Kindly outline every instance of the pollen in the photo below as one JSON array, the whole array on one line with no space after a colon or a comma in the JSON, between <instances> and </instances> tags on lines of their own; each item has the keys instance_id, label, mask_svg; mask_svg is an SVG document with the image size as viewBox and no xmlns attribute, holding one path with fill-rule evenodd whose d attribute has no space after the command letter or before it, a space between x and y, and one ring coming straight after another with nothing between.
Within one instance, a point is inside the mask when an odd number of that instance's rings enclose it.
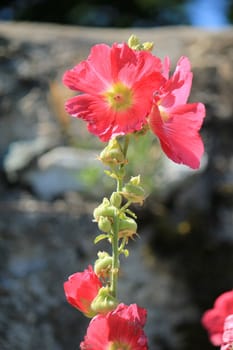
<instances>
[{"instance_id":1,"label":"pollen","mask_svg":"<svg viewBox=\"0 0 233 350\"><path fill-rule=\"evenodd\" d=\"M120 82L118 82L111 86L111 88L106 92L103 95L106 101L110 106L113 109L118 112L120 111L124 111L128 109L132 106L133 102L133 93L131 89L127 86L124 84Z\"/></svg>"}]
</instances>

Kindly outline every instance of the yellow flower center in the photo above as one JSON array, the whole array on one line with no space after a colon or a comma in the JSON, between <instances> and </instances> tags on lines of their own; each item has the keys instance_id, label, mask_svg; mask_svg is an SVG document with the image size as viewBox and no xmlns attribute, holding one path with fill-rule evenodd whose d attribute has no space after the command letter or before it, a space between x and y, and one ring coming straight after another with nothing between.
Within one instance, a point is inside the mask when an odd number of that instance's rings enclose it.
<instances>
[{"instance_id":1,"label":"yellow flower center","mask_svg":"<svg viewBox=\"0 0 233 350\"><path fill-rule=\"evenodd\" d=\"M110 106L112 108L117 112L121 111L126 110L132 106L133 98L133 94L130 88L120 82L119 82L117 83L116 83L106 92L103 95L107 102Z\"/></svg>"},{"instance_id":2,"label":"yellow flower center","mask_svg":"<svg viewBox=\"0 0 233 350\"><path fill-rule=\"evenodd\" d=\"M169 117L169 115L162 106L159 105L158 107L160 112L160 115L162 119L164 122L168 121Z\"/></svg>"},{"instance_id":3,"label":"yellow flower center","mask_svg":"<svg viewBox=\"0 0 233 350\"><path fill-rule=\"evenodd\" d=\"M108 347L108 350L129 350L132 348L127 344L123 344L120 342L111 342Z\"/></svg>"}]
</instances>

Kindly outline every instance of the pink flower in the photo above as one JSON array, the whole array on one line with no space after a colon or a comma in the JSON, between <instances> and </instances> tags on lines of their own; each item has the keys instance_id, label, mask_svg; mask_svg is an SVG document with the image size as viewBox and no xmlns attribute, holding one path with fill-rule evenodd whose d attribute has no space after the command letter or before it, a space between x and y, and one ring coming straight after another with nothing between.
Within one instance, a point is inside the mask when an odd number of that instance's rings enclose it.
<instances>
[{"instance_id":1,"label":"pink flower","mask_svg":"<svg viewBox=\"0 0 233 350\"><path fill-rule=\"evenodd\" d=\"M212 309L208 310L203 314L202 321L202 325L207 329L211 343L216 346L218 346L222 344L222 339L224 326L224 322L227 316L233 314L233 290L231 290L220 295L216 300Z\"/></svg>"},{"instance_id":2,"label":"pink flower","mask_svg":"<svg viewBox=\"0 0 233 350\"><path fill-rule=\"evenodd\" d=\"M198 133L202 125L205 114L205 106L201 103L195 103L187 104L187 100L189 96L192 82L192 74L189 60L185 57L181 57L173 75L169 79L169 73L170 63L167 57L164 63L164 75L166 82L154 93L154 104L149 117L149 123L152 130L158 137L162 148L166 155L175 162L184 164L194 169L200 167L200 159L204 151L203 141Z\"/></svg>"},{"instance_id":3,"label":"pink flower","mask_svg":"<svg viewBox=\"0 0 233 350\"><path fill-rule=\"evenodd\" d=\"M82 272L79 272L72 274L64 284L64 289L67 301L73 306L82 312L88 317L92 317L96 315L91 309L91 303L97 295L99 290L102 286L102 283L94 272L91 266L90 266Z\"/></svg>"},{"instance_id":4,"label":"pink flower","mask_svg":"<svg viewBox=\"0 0 233 350\"><path fill-rule=\"evenodd\" d=\"M139 307L135 304L128 306L120 303L117 308L113 311L104 316L103 315L99 315L93 318L90 323L84 340L80 345L81 350L98 350L102 349L129 350L148 350L147 338L143 330L146 319L146 310Z\"/></svg>"},{"instance_id":5,"label":"pink flower","mask_svg":"<svg viewBox=\"0 0 233 350\"><path fill-rule=\"evenodd\" d=\"M112 47L102 44L96 45L92 48L87 60L81 62L72 69L65 72L63 79L63 83L71 89L85 93L67 100L65 108L69 114L87 121L89 131L100 138L103 141L109 141L110 139L119 135L124 135L139 130L147 123L146 118L151 109L153 96L153 91L159 89L160 85L166 79L161 75L162 65L160 59L154 56L149 51L136 51L128 47L125 43L121 44L114 43Z\"/></svg>"},{"instance_id":6,"label":"pink flower","mask_svg":"<svg viewBox=\"0 0 233 350\"><path fill-rule=\"evenodd\" d=\"M231 314L225 319L224 326L224 331L223 335L222 342L221 350L233 350L233 314Z\"/></svg>"}]
</instances>

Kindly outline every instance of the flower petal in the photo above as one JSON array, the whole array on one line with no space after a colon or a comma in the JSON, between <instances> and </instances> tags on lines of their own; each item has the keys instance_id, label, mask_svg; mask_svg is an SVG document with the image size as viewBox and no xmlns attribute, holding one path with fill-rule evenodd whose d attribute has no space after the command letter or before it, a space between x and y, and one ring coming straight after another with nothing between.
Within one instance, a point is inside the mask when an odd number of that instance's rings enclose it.
<instances>
[{"instance_id":1,"label":"flower petal","mask_svg":"<svg viewBox=\"0 0 233 350\"><path fill-rule=\"evenodd\" d=\"M91 320L84 340L81 344L81 350L95 350L115 348L120 349L147 350L148 346L147 338L143 330L143 327L145 323L146 310L139 307L135 304L128 306L120 303L115 310L104 315L98 315Z\"/></svg>"},{"instance_id":2,"label":"flower petal","mask_svg":"<svg viewBox=\"0 0 233 350\"><path fill-rule=\"evenodd\" d=\"M136 51L131 49L124 43L122 44L114 44L112 48L111 54L112 74L114 81L121 81L128 86L132 86L136 82L156 72L162 72L162 62L158 57L154 56L149 52L145 51Z\"/></svg>"},{"instance_id":3,"label":"flower petal","mask_svg":"<svg viewBox=\"0 0 233 350\"><path fill-rule=\"evenodd\" d=\"M90 54L87 60L81 62L72 69L65 72L63 78L63 83L68 87L73 90L85 92L91 94L96 94L100 92L105 91L112 81L111 75L110 62L110 58L111 48L104 44L100 44L92 47Z\"/></svg>"},{"instance_id":4,"label":"flower petal","mask_svg":"<svg viewBox=\"0 0 233 350\"><path fill-rule=\"evenodd\" d=\"M168 157L177 163L182 163L196 170L200 165L200 159L204 151L203 143L198 133L203 121L205 114L205 109L203 104L199 103L192 104L188 104L176 107L170 113L168 121L163 121L157 107L155 106L149 120L153 132L158 136L163 150Z\"/></svg>"},{"instance_id":5,"label":"flower petal","mask_svg":"<svg viewBox=\"0 0 233 350\"><path fill-rule=\"evenodd\" d=\"M109 108L107 104L102 97L98 97L85 94L86 95L82 95L76 96L68 100L65 105L65 108L68 113L74 117L77 117L82 119L88 121L88 130L92 133L100 137L102 141L108 141L111 136L112 125L114 120L114 114Z\"/></svg>"},{"instance_id":6,"label":"flower petal","mask_svg":"<svg viewBox=\"0 0 233 350\"><path fill-rule=\"evenodd\" d=\"M193 75L190 69L191 69L190 63L187 57L182 56L178 62L174 73L164 86L162 90L161 100L161 104L167 109L173 108L175 106L181 105L186 103L189 96L192 83L192 79ZM167 62L165 68L167 72L168 63Z\"/></svg>"}]
</instances>

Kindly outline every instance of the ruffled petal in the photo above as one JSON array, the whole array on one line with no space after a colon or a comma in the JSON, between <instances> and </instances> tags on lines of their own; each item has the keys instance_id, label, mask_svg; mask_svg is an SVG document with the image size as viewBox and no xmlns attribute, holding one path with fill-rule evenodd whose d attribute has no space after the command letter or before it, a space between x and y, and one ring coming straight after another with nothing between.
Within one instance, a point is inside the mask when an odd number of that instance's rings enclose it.
<instances>
[{"instance_id":1,"label":"ruffled petal","mask_svg":"<svg viewBox=\"0 0 233 350\"><path fill-rule=\"evenodd\" d=\"M81 342L80 347L81 350L94 350L107 349L109 341L108 339L109 337L109 327L108 323L107 318L101 315L98 315L92 319L87 330L87 333L85 337L83 342Z\"/></svg>"},{"instance_id":2,"label":"ruffled petal","mask_svg":"<svg viewBox=\"0 0 233 350\"><path fill-rule=\"evenodd\" d=\"M87 60L81 62L72 69L65 72L63 76L63 83L68 87L73 90L80 91L90 94L96 95L100 92L105 91L109 87L112 82L111 73L110 62L110 58L111 48L104 44L96 45L92 48Z\"/></svg>"},{"instance_id":3,"label":"ruffled petal","mask_svg":"<svg viewBox=\"0 0 233 350\"><path fill-rule=\"evenodd\" d=\"M131 86L138 81L147 77L155 72L162 72L162 62L158 57L154 56L149 52L145 51L135 51L131 49L125 44L114 44L112 48L111 54L112 72L112 76L115 81L121 81L130 87Z\"/></svg>"},{"instance_id":4,"label":"ruffled petal","mask_svg":"<svg viewBox=\"0 0 233 350\"><path fill-rule=\"evenodd\" d=\"M82 95L76 96L68 100L65 105L65 108L68 113L74 117L80 118L88 122L88 130L95 135L99 136L102 141L108 141L111 137L111 131L113 123L115 119L115 115L101 96L98 97L85 94L86 95Z\"/></svg>"},{"instance_id":5,"label":"ruffled petal","mask_svg":"<svg viewBox=\"0 0 233 350\"><path fill-rule=\"evenodd\" d=\"M200 168L200 159L204 151L204 148L202 140L198 132L202 124L205 113L205 108L203 104L199 103L192 104L188 104L174 108L170 113L168 121L163 121L160 114L159 109L155 105L149 119L151 128L158 137L162 148L166 155L175 162L184 164L194 169Z\"/></svg>"},{"instance_id":6,"label":"ruffled petal","mask_svg":"<svg viewBox=\"0 0 233 350\"><path fill-rule=\"evenodd\" d=\"M191 71L191 66L189 61L187 57L182 56L179 60L176 67L175 71L171 78L165 84L161 91L161 103L165 108L170 109L176 106L185 104L189 96L192 83L192 79L193 75ZM165 72L167 75L168 62L165 67Z\"/></svg>"}]
</instances>

